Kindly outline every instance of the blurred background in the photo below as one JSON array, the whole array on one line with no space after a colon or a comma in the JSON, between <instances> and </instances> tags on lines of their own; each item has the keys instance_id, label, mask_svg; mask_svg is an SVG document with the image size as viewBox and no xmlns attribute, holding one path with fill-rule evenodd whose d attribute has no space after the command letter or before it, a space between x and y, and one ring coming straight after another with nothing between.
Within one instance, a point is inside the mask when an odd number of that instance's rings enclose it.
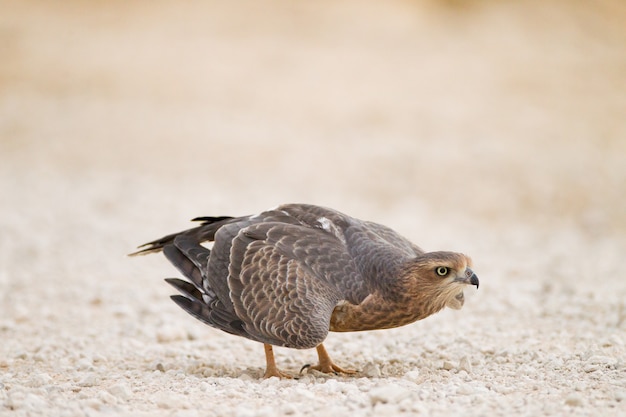
<instances>
[{"instance_id":1,"label":"blurred background","mask_svg":"<svg viewBox=\"0 0 626 417\"><path fill-rule=\"evenodd\" d=\"M245 213L286 201L305 201L361 209L412 211L411 207L488 219L569 221L599 233L625 227L626 85L626 5L620 1L430 1L374 2L206 1L2 2L0 21L0 147L3 175L17 182L58 175L72 181L119 181L101 198L126 205L169 206L181 199L198 213L226 210ZM164 190L161 201L145 201L124 191L139 183Z\"/></svg>"},{"instance_id":2,"label":"blurred background","mask_svg":"<svg viewBox=\"0 0 626 417\"><path fill-rule=\"evenodd\" d=\"M284 202L311 202L391 225L427 249L452 249L476 253L487 270L496 256L509 256L524 247L513 263L526 263L539 253L554 253L576 262L593 247L604 256L606 274L616 270L626 232L626 4L623 1L0 1L0 192L3 281L23 282L35 272L93 270L94 258L105 268L141 242L189 226L188 219L199 215L249 214ZM33 260L26 270L17 266L17 258ZM125 271L130 263L120 258L116 272ZM601 272L590 262L589 275Z\"/></svg>"}]
</instances>

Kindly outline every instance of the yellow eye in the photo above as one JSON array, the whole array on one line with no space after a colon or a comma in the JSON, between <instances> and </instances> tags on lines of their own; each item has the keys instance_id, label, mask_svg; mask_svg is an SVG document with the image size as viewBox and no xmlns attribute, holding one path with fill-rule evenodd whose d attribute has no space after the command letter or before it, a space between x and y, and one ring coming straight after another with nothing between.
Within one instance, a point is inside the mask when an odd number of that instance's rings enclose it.
<instances>
[{"instance_id":1,"label":"yellow eye","mask_svg":"<svg viewBox=\"0 0 626 417\"><path fill-rule=\"evenodd\" d=\"M437 267L435 271L436 271L437 275L442 276L446 276L448 273L448 268L440 266L441 267Z\"/></svg>"}]
</instances>

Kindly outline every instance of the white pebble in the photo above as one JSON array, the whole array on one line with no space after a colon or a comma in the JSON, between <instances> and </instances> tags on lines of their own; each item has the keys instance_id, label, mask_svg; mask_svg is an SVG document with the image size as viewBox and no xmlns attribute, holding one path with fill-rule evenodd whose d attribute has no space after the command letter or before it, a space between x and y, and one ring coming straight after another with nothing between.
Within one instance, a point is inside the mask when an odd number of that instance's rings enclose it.
<instances>
[{"instance_id":1,"label":"white pebble","mask_svg":"<svg viewBox=\"0 0 626 417\"><path fill-rule=\"evenodd\" d=\"M186 409L184 410L178 410L174 412L173 417L197 417L200 415L198 411L199 410L191 409Z\"/></svg>"},{"instance_id":2,"label":"white pebble","mask_svg":"<svg viewBox=\"0 0 626 417\"><path fill-rule=\"evenodd\" d=\"M174 417L197 417L200 415L197 410L178 410L171 416Z\"/></svg>"},{"instance_id":3,"label":"white pebble","mask_svg":"<svg viewBox=\"0 0 626 417\"><path fill-rule=\"evenodd\" d=\"M369 395L371 404L374 405L381 403L385 404L388 403L395 403L410 395L410 391L400 386L390 385L386 385L382 386L376 387L370 390Z\"/></svg>"},{"instance_id":4,"label":"white pebble","mask_svg":"<svg viewBox=\"0 0 626 417\"><path fill-rule=\"evenodd\" d=\"M283 405L282 410L282 414L287 415L292 415L296 414L298 410L296 406L288 403L288 404Z\"/></svg>"},{"instance_id":5,"label":"white pebble","mask_svg":"<svg viewBox=\"0 0 626 417\"><path fill-rule=\"evenodd\" d=\"M86 358L81 358L78 362L75 368L82 371L93 370L93 365L92 361Z\"/></svg>"},{"instance_id":6,"label":"white pebble","mask_svg":"<svg viewBox=\"0 0 626 417\"><path fill-rule=\"evenodd\" d=\"M455 367L453 363L449 361L444 361L442 367L445 370L449 370L447 371L454 369Z\"/></svg>"},{"instance_id":7,"label":"white pebble","mask_svg":"<svg viewBox=\"0 0 626 417\"><path fill-rule=\"evenodd\" d=\"M25 397L22 405L27 408L34 410L41 410L46 408L46 400L42 397L32 393L28 393Z\"/></svg>"},{"instance_id":8,"label":"white pebble","mask_svg":"<svg viewBox=\"0 0 626 417\"><path fill-rule=\"evenodd\" d=\"M588 360L588 362L592 364L605 365L610 365L615 363L616 361L615 359L607 356L597 355L592 355Z\"/></svg>"},{"instance_id":9,"label":"white pebble","mask_svg":"<svg viewBox=\"0 0 626 417\"><path fill-rule=\"evenodd\" d=\"M381 371L379 366L375 364L372 363L368 363L364 368L362 372L363 375L370 378L377 378L381 377Z\"/></svg>"},{"instance_id":10,"label":"white pebble","mask_svg":"<svg viewBox=\"0 0 626 417\"><path fill-rule=\"evenodd\" d=\"M34 387L42 387L42 386L50 384L52 380L52 378L46 373L40 373L33 375L30 379L27 386Z\"/></svg>"},{"instance_id":11,"label":"white pebble","mask_svg":"<svg viewBox=\"0 0 626 417\"><path fill-rule=\"evenodd\" d=\"M254 417L256 413L255 414L255 410L243 405L239 406L238 406L234 413L235 417Z\"/></svg>"},{"instance_id":12,"label":"white pebble","mask_svg":"<svg viewBox=\"0 0 626 417\"><path fill-rule=\"evenodd\" d=\"M156 336L158 343L165 343L187 339L187 334L183 328L179 326L168 325L164 325L157 329Z\"/></svg>"},{"instance_id":13,"label":"white pebble","mask_svg":"<svg viewBox=\"0 0 626 417\"><path fill-rule=\"evenodd\" d=\"M374 415L387 416L399 415L398 414L399 412L398 407L396 404L388 403L379 403L375 405L374 410Z\"/></svg>"},{"instance_id":14,"label":"white pebble","mask_svg":"<svg viewBox=\"0 0 626 417\"><path fill-rule=\"evenodd\" d=\"M461 358L459 365L459 369L466 371L468 374L472 372L472 367L469 359L468 356L465 356Z\"/></svg>"},{"instance_id":15,"label":"white pebble","mask_svg":"<svg viewBox=\"0 0 626 417\"><path fill-rule=\"evenodd\" d=\"M624 344L623 340L616 334L614 334L609 337L609 341L613 344L611 345L622 346L624 345Z\"/></svg>"},{"instance_id":16,"label":"white pebble","mask_svg":"<svg viewBox=\"0 0 626 417\"><path fill-rule=\"evenodd\" d=\"M583 401L582 397L578 394L571 394L565 399L565 404L574 407L579 407L583 405Z\"/></svg>"},{"instance_id":17,"label":"white pebble","mask_svg":"<svg viewBox=\"0 0 626 417\"><path fill-rule=\"evenodd\" d=\"M405 373L404 377L409 380L414 381L414 382L419 380L420 373L419 370L416 369Z\"/></svg>"},{"instance_id":18,"label":"white pebble","mask_svg":"<svg viewBox=\"0 0 626 417\"><path fill-rule=\"evenodd\" d=\"M78 385L82 387L91 387L97 385L98 381L98 380L97 376L93 373L89 373L80 381Z\"/></svg>"},{"instance_id":19,"label":"white pebble","mask_svg":"<svg viewBox=\"0 0 626 417\"><path fill-rule=\"evenodd\" d=\"M102 403L107 404L116 404L117 402L117 398L106 391L100 391L97 397Z\"/></svg>"},{"instance_id":20,"label":"white pebble","mask_svg":"<svg viewBox=\"0 0 626 417\"><path fill-rule=\"evenodd\" d=\"M250 374L246 373L242 373L238 378L242 381L249 382L256 380Z\"/></svg>"},{"instance_id":21,"label":"white pebble","mask_svg":"<svg viewBox=\"0 0 626 417\"><path fill-rule=\"evenodd\" d=\"M130 387L126 384L124 383L120 383L112 386L108 388L108 392L114 396L122 400L127 400L131 398L132 396L132 391Z\"/></svg>"},{"instance_id":22,"label":"white pebble","mask_svg":"<svg viewBox=\"0 0 626 417\"><path fill-rule=\"evenodd\" d=\"M464 395L469 395L474 393L476 391L468 384L461 384L457 389L457 394Z\"/></svg>"}]
</instances>

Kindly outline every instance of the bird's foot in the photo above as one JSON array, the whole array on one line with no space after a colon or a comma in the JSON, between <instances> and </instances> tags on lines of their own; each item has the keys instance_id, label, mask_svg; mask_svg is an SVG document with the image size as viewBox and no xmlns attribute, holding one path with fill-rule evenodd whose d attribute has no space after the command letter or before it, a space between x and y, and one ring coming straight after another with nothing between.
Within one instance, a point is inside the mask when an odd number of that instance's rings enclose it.
<instances>
[{"instance_id":1,"label":"bird's foot","mask_svg":"<svg viewBox=\"0 0 626 417\"><path fill-rule=\"evenodd\" d=\"M316 348L318 355L319 361L318 365L312 366L308 364L302 367L300 371L300 375L305 369L309 370L310 369L325 373L331 373L338 374L340 373L348 375L352 375L358 372L355 370L344 369L335 364L331 359L323 345L324 344L319 344Z\"/></svg>"},{"instance_id":2,"label":"bird's foot","mask_svg":"<svg viewBox=\"0 0 626 417\"><path fill-rule=\"evenodd\" d=\"M293 377L279 370L279 369L275 367L272 369L267 368L263 376L263 379L267 379L273 377L277 377L280 379L292 379Z\"/></svg>"},{"instance_id":3,"label":"bird's foot","mask_svg":"<svg viewBox=\"0 0 626 417\"><path fill-rule=\"evenodd\" d=\"M334 374L340 374L353 375L358 372L355 370L342 368L332 362L323 363L313 366L309 364L304 365L300 370L300 374L302 374L304 370L315 370L323 373Z\"/></svg>"},{"instance_id":4,"label":"bird's foot","mask_svg":"<svg viewBox=\"0 0 626 417\"><path fill-rule=\"evenodd\" d=\"M293 377L280 371L276 365L273 353L273 349L271 345L267 344L264 344L264 348L266 357L266 369L263 378L266 379L273 377L283 378L290 379Z\"/></svg>"}]
</instances>

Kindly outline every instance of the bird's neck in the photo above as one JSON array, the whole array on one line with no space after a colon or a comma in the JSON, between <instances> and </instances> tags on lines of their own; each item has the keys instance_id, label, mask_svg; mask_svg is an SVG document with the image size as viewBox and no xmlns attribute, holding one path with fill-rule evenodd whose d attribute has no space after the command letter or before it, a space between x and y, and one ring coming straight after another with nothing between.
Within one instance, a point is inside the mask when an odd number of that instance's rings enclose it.
<instances>
[{"instance_id":1,"label":"bird's neck","mask_svg":"<svg viewBox=\"0 0 626 417\"><path fill-rule=\"evenodd\" d=\"M441 303L435 303L427 299L417 299L413 297L402 297L392 301L377 294L372 294L357 305L346 302L342 302L336 306L331 317L330 330L338 332L359 331L394 328L409 324L427 317L441 310L446 305Z\"/></svg>"}]
</instances>

